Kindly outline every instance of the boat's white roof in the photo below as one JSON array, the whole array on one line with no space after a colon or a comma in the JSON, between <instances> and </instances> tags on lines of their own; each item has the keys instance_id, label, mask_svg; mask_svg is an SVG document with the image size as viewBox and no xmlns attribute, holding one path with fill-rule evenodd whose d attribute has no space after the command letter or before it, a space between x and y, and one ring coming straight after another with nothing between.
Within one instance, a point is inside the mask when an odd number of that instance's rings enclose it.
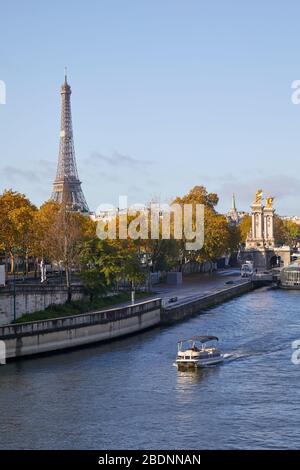
<instances>
[{"instance_id":1,"label":"boat's white roof","mask_svg":"<svg viewBox=\"0 0 300 470\"><path fill-rule=\"evenodd\" d=\"M198 341L202 343L206 343L206 342L215 340L218 341L218 337L214 336L193 336L193 337L189 339L183 340L178 341L178 343L180 343L188 341Z\"/></svg>"}]
</instances>

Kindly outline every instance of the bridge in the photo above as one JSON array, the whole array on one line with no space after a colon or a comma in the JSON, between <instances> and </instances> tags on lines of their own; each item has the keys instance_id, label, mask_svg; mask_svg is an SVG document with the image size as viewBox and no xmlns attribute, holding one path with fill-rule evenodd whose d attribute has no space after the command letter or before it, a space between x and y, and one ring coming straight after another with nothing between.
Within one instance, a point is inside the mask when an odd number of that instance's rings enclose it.
<instances>
[{"instance_id":1,"label":"bridge","mask_svg":"<svg viewBox=\"0 0 300 470\"><path fill-rule=\"evenodd\" d=\"M266 271L254 273L252 277L252 282L254 286L254 287L258 287L270 285L278 285L278 282L280 278L280 271L278 270L269 270L271 271Z\"/></svg>"}]
</instances>

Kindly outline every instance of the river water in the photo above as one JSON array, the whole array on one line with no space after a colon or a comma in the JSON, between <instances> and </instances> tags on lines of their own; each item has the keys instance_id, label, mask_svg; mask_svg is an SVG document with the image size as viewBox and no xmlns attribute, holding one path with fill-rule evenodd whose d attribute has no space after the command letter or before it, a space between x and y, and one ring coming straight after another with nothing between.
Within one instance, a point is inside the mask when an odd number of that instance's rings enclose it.
<instances>
[{"instance_id":1,"label":"river water","mask_svg":"<svg viewBox=\"0 0 300 470\"><path fill-rule=\"evenodd\" d=\"M182 323L160 328L112 343L61 354L11 363L0 367L0 449L205 449L300 448L300 365L294 365L291 360L293 340L300 339L300 291L271 290L266 288L244 295ZM196 334L211 334L219 336L222 351L228 355L224 364L194 372L179 372L172 365L176 355L176 343L178 339L187 338Z\"/></svg>"}]
</instances>

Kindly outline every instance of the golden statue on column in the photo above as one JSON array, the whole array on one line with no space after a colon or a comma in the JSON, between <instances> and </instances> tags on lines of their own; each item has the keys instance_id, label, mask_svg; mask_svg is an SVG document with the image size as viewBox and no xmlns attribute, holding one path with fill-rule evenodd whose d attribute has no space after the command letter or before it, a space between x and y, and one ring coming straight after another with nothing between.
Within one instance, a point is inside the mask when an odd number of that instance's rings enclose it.
<instances>
[{"instance_id":1,"label":"golden statue on column","mask_svg":"<svg viewBox=\"0 0 300 470\"><path fill-rule=\"evenodd\" d=\"M274 262L278 266L282 263L286 266L290 265L291 256L291 249L287 246L276 247L274 230L275 212L273 204L275 198L270 196L263 198L263 189L258 189L255 194L251 207L252 228L251 229L246 240L246 246L241 252L242 254L241 259L246 260L251 260L255 268L264 269L268 269L274 266Z\"/></svg>"},{"instance_id":2,"label":"golden statue on column","mask_svg":"<svg viewBox=\"0 0 300 470\"><path fill-rule=\"evenodd\" d=\"M261 189L259 189L256 191L254 203L256 205L261 205L262 201L263 194L263 190Z\"/></svg>"},{"instance_id":3,"label":"golden statue on column","mask_svg":"<svg viewBox=\"0 0 300 470\"><path fill-rule=\"evenodd\" d=\"M266 205L265 207L269 209L273 209L273 205L274 197L267 197L266 200Z\"/></svg>"}]
</instances>

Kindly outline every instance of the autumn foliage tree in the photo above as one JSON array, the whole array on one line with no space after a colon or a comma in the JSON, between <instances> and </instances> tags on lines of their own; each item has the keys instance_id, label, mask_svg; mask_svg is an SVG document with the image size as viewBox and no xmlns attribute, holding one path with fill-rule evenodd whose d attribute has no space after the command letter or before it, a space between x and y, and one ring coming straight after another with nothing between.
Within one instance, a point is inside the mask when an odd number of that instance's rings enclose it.
<instances>
[{"instance_id":1,"label":"autumn foliage tree","mask_svg":"<svg viewBox=\"0 0 300 470\"><path fill-rule=\"evenodd\" d=\"M195 186L189 193L182 197L178 197L172 202L178 206L202 204L204 208L204 243L201 249L186 250L186 242L190 240L176 238L174 234L174 217L171 216L170 239L163 238L163 216L159 218L159 236L155 238L151 233L149 215L148 219L148 237L131 240L130 235L125 239L99 240L96 235L96 224L87 216L68 210L66 205L61 205L53 201L47 201L38 210L25 195L9 190L0 195L0 248L4 253L6 260L11 258L11 269L14 269L15 253L24 260L25 269L28 273L28 262L30 258L36 260L36 267L41 260L58 263L65 272L66 283L71 300L71 270L81 268L83 281L89 290L96 295L116 286L120 280L127 280L133 286L143 281L148 271L167 271L178 266L181 262L195 261L199 262L208 261L212 263L225 254L237 250L241 239L245 240L249 221L245 218L238 228L229 225L225 216L218 213L216 209L219 200L217 194L208 192L204 186ZM299 234L291 224L285 224L285 232L281 231L282 237L294 244ZM135 216L129 216L127 229L134 220ZM195 231L195 210L192 219L193 228ZM116 219L117 233L120 221L117 214ZM278 223L283 230L282 223Z\"/></svg>"},{"instance_id":2,"label":"autumn foliage tree","mask_svg":"<svg viewBox=\"0 0 300 470\"><path fill-rule=\"evenodd\" d=\"M71 288L71 270L78 267L80 260L80 253L81 243L85 236L90 235L93 231L93 224L88 222L85 216L79 213L69 211L66 206L62 204L58 208L53 206L49 206L42 208L47 212L51 212L51 221L47 224L43 225L43 217L41 217L41 222L43 226L41 244L41 249L52 261L56 261L64 268L65 274L66 285L68 289L68 299L70 302L72 293Z\"/></svg>"},{"instance_id":3,"label":"autumn foliage tree","mask_svg":"<svg viewBox=\"0 0 300 470\"><path fill-rule=\"evenodd\" d=\"M173 202L182 205L191 203L194 209L197 204L204 204L204 245L200 250L185 252L185 257L187 260L204 261L210 261L211 265L220 257L230 250L230 230L226 217L218 213L215 208L218 202L218 196L214 193L208 193L204 186L195 186L188 194L182 197L177 197Z\"/></svg>"},{"instance_id":4,"label":"autumn foliage tree","mask_svg":"<svg viewBox=\"0 0 300 470\"><path fill-rule=\"evenodd\" d=\"M276 215L274 219L274 227L275 243L278 245L285 245L289 246L294 249L300 241L300 227L294 222L290 220L285 220Z\"/></svg>"},{"instance_id":5,"label":"autumn foliage tree","mask_svg":"<svg viewBox=\"0 0 300 470\"><path fill-rule=\"evenodd\" d=\"M246 242L246 240L250 232L252 225L252 219L250 215L245 215L240 222L239 227L240 235L240 239L241 243L245 244Z\"/></svg>"},{"instance_id":6,"label":"autumn foliage tree","mask_svg":"<svg viewBox=\"0 0 300 470\"><path fill-rule=\"evenodd\" d=\"M35 217L37 209L29 200L25 195L11 190L6 190L0 197L0 245L4 251L6 271L8 266L8 258L10 258L11 272L13 271L15 262L15 256L22 256L25 260L26 270L28 270L28 257L33 253L36 237Z\"/></svg>"}]
</instances>

